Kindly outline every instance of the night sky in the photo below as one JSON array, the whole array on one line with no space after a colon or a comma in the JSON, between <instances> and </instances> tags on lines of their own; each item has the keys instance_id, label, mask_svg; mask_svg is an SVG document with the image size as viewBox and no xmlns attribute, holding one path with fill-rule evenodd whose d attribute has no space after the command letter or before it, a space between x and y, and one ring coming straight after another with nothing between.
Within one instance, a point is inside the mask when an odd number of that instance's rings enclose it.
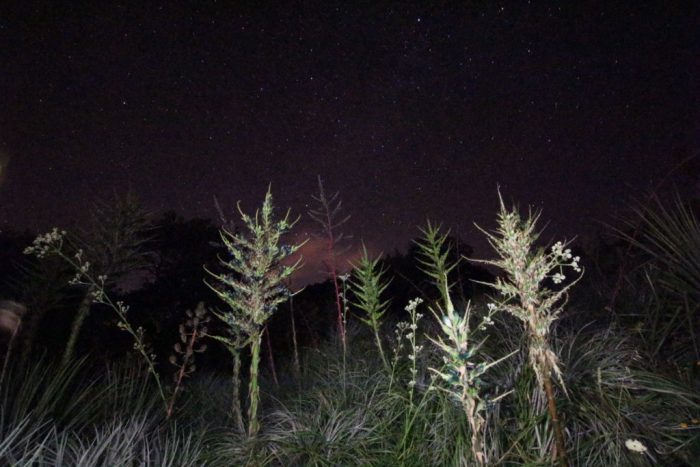
<instances>
[{"instance_id":1,"label":"night sky","mask_svg":"<svg viewBox=\"0 0 700 467\"><path fill-rule=\"evenodd\" d=\"M340 190L346 212L353 216L346 230L378 252L404 248L427 217L443 222L484 255L490 255L472 223L493 227L497 205L497 184L506 199L544 209L543 220L550 220L549 236L571 236L597 228L596 219L609 220L629 198L658 181L674 164L699 148L698 9L673 2L586 2L588 6L572 6L573 2L470 2L311 2L289 6L241 6L234 2L97 2L95 7L73 6L84 2L4 2L0 9L0 159L7 164L0 190L0 223L36 230L82 222L90 201L132 188L152 211L174 210L186 217L216 217L213 195L231 212L239 198L247 211L258 206L270 181L277 205L304 215L321 175L329 192ZM299 225L300 238L312 226L306 216Z\"/></svg>"}]
</instances>

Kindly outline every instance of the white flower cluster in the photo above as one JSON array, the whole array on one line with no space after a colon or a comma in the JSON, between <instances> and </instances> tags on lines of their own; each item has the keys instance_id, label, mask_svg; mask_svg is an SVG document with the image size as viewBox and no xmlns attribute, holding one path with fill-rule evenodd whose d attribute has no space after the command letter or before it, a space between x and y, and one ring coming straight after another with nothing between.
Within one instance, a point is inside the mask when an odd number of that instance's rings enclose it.
<instances>
[{"instance_id":1,"label":"white flower cluster","mask_svg":"<svg viewBox=\"0 0 700 467\"><path fill-rule=\"evenodd\" d=\"M419 345L415 346L415 353L409 354L407 358L411 361L414 362L415 362L416 358L416 355L422 351L423 350L423 346L422 345ZM418 371L414 369L416 368L412 369L412 372Z\"/></svg>"},{"instance_id":2,"label":"white flower cluster","mask_svg":"<svg viewBox=\"0 0 700 467\"><path fill-rule=\"evenodd\" d=\"M571 265L573 267L575 271L580 273L581 272L581 268L578 263L579 260L580 262L580 257L578 256L576 256L572 262Z\"/></svg>"},{"instance_id":3,"label":"white flower cluster","mask_svg":"<svg viewBox=\"0 0 700 467\"><path fill-rule=\"evenodd\" d=\"M424 347L417 344L417 338L418 322L423 318L423 314L417 312L417 307L424 302L421 298L415 298L406 305L405 310L410 314L410 322L401 322L397 323L395 331L396 337L396 346L393 351L392 367L395 368L401 356L404 345L403 340L408 341L410 348L407 358L411 363L410 369L411 379L407 384L411 391L410 396L412 401L413 394L412 392L417 383L418 375L418 370L416 366L416 361L418 356Z\"/></svg>"},{"instance_id":4,"label":"white flower cluster","mask_svg":"<svg viewBox=\"0 0 700 467\"><path fill-rule=\"evenodd\" d=\"M84 251L82 249L78 249L74 255L76 270L76 272L69 282L70 285L80 285L88 287L88 293L93 303L103 303L105 296L104 292L107 276L103 274L97 276L96 280L90 279L89 272L91 263L83 258Z\"/></svg>"},{"instance_id":5,"label":"white flower cluster","mask_svg":"<svg viewBox=\"0 0 700 467\"><path fill-rule=\"evenodd\" d=\"M552 277L552 279L555 284L559 284L563 282L566 278L566 276L560 273L555 273Z\"/></svg>"},{"instance_id":6,"label":"white flower cluster","mask_svg":"<svg viewBox=\"0 0 700 467\"><path fill-rule=\"evenodd\" d=\"M552 253L556 256L564 258L566 254L570 254L570 249L568 249L564 250L564 246L562 242L558 240L552 247Z\"/></svg>"},{"instance_id":7,"label":"white flower cluster","mask_svg":"<svg viewBox=\"0 0 700 467\"><path fill-rule=\"evenodd\" d=\"M78 249L74 256L77 264L77 268L75 276L68 283L72 285L85 284L82 279L88 272L91 265L89 261L83 260L83 249Z\"/></svg>"},{"instance_id":8,"label":"white flower cluster","mask_svg":"<svg viewBox=\"0 0 700 467\"><path fill-rule=\"evenodd\" d=\"M418 306L423 303L423 300L419 297L416 298L412 300L411 299L407 305L406 304L405 310L410 313L413 311L415 311Z\"/></svg>"},{"instance_id":9,"label":"white flower cluster","mask_svg":"<svg viewBox=\"0 0 700 467\"><path fill-rule=\"evenodd\" d=\"M60 250L64 238L66 234L66 230L59 230L58 228L54 227L51 231L39 236L33 240L32 245L26 248L23 253L27 255L34 255L38 258L44 258L53 250Z\"/></svg>"},{"instance_id":10,"label":"white flower cluster","mask_svg":"<svg viewBox=\"0 0 700 467\"><path fill-rule=\"evenodd\" d=\"M400 358L404 346L403 341L403 337L410 325L411 324L407 322L402 321L397 323L394 331L395 335L395 341L396 345L392 349L393 357L391 362L397 363Z\"/></svg>"},{"instance_id":11,"label":"white flower cluster","mask_svg":"<svg viewBox=\"0 0 700 467\"><path fill-rule=\"evenodd\" d=\"M491 315L486 315L482 320L481 324L479 325L479 329L483 331L487 329L488 326L492 326L495 322L491 319Z\"/></svg>"},{"instance_id":12,"label":"white flower cluster","mask_svg":"<svg viewBox=\"0 0 700 467\"><path fill-rule=\"evenodd\" d=\"M552 254L560 266L565 266L573 268L575 272L580 273L582 270L579 264L581 259L580 256L573 256L570 248L565 248L563 242L559 241L552 246ZM553 282L556 284L561 284L567 277L561 272L557 272L552 277Z\"/></svg>"},{"instance_id":13,"label":"white flower cluster","mask_svg":"<svg viewBox=\"0 0 700 467\"><path fill-rule=\"evenodd\" d=\"M100 287L98 287L90 292L90 296L92 300L93 303L103 303L105 299L104 289Z\"/></svg>"}]
</instances>

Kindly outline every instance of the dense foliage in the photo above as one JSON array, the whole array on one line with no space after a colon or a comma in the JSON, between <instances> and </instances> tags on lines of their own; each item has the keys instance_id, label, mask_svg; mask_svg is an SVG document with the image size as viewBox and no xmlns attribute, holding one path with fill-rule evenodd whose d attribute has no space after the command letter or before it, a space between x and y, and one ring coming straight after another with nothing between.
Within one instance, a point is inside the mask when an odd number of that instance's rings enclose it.
<instances>
[{"instance_id":1,"label":"dense foliage","mask_svg":"<svg viewBox=\"0 0 700 467\"><path fill-rule=\"evenodd\" d=\"M700 232L693 208L679 201L638 206L633 217L612 230L612 240L545 245L537 237L537 213L524 218L502 202L495 227L488 234L495 251L488 263L499 268L497 276L473 261L471 249L429 222L406 254L371 257L365 249L351 275L337 274L290 297L288 279L297 267L296 247L279 242L293 225L287 215L276 220L269 191L258 215L242 215L242 230L201 220L183 220L172 214L148 221L132 199L117 201L108 223L97 214L92 236L55 230L35 238L3 232L0 277L3 369L0 378L0 459L11 465L456 465L692 465L700 456L700 355L698 340ZM238 392L238 384L250 388L246 398Z\"/></svg>"}]
</instances>

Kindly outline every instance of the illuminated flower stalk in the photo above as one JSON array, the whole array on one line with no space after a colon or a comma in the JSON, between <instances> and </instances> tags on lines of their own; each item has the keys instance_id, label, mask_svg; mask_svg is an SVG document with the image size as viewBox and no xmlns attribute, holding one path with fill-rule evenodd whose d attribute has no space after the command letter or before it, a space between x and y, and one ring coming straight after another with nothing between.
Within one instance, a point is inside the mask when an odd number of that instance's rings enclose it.
<instances>
[{"instance_id":1,"label":"illuminated flower stalk","mask_svg":"<svg viewBox=\"0 0 700 467\"><path fill-rule=\"evenodd\" d=\"M484 341L473 344L470 325L471 311L469 303L463 315L459 315L455 310L448 292L447 297L447 305L445 310L431 310L435 316L445 337L430 340L442 350L444 365L440 370L431 368L447 385L446 391L453 395L460 403L465 413L470 427L471 437L471 449L476 463L480 466L486 465L488 461L484 441L485 413L488 404L492 404L509 394L505 393L493 398L489 398L481 392L485 382L481 379L488 369L500 363L517 352L512 353L492 362L478 361L478 352ZM479 328L487 326L491 322L491 317L495 310L490 310L488 314L482 319Z\"/></svg>"},{"instance_id":2,"label":"illuminated flower stalk","mask_svg":"<svg viewBox=\"0 0 700 467\"><path fill-rule=\"evenodd\" d=\"M216 285L207 284L229 307L230 311L214 314L229 327L229 335L216 337L233 352L237 352L240 347L249 345L251 350L250 376L248 390L248 436L255 436L261 427L257 416L259 401L258 373L262 332L265 325L279 304L287 300L291 293L284 283L299 267L301 259L290 265L284 265L283 261L298 250L303 244L291 246L280 243L282 235L288 232L298 220L289 221L289 210L281 220L273 220L272 194L268 188L262 207L251 218L237 206L248 234L229 232L225 227L220 230L220 236L230 256L228 260L221 259L220 263L227 272L219 274L206 270L216 281ZM234 358L234 368L241 363Z\"/></svg>"},{"instance_id":3,"label":"illuminated flower stalk","mask_svg":"<svg viewBox=\"0 0 700 467\"><path fill-rule=\"evenodd\" d=\"M571 250L559 241L548 251L541 249L534 250L533 246L539 235L534 230L540 213L531 214L524 221L515 209L507 211L499 192L500 210L498 217L498 227L494 235L481 229L486 234L491 245L501 259L481 262L498 267L506 272L505 278L498 277L494 284L488 284L497 290L503 299L495 307L506 311L523 322L529 337L529 360L540 386L545 392L548 402L548 410L554 430L559 460L562 465L568 465L563 430L558 416L552 383L552 373L556 376L562 388L566 392L557 357L551 348L549 340L551 325L559 316L566 302L568 290L580 279L582 270L579 264L580 258L572 255ZM544 283L550 278L554 284L560 284L566 279L565 268L573 269L580 277L555 291L546 287Z\"/></svg>"},{"instance_id":4,"label":"illuminated flower stalk","mask_svg":"<svg viewBox=\"0 0 700 467\"><path fill-rule=\"evenodd\" d=\"M444 389L458 400L462 407L469 423L471 434L471 449L474 460L480 467L488 463L484 441L485 413L487 404L493 404L508 393L490 399L482 393L483 382L482 377L488 369L513 355L515 351L494 362L478 361L478 353L483 342L472 343L471 311L469 302L463 315L457 313L451 299L448 275L457 265L458 261L449 261L450 247L447 243L448 234L443 234L439 225L435 226L428 222L427 227L421 230L424 237L415 243L419 246L421 270L429 276L440 293L440 300L435 307L429 307L441 327L443 336L431 340L443 353L444 366L440 369L431 368L448 386ZM481 330L494 323L491 318L497 310L490 306L477 327Z\"/></svg>"}]
</instances>

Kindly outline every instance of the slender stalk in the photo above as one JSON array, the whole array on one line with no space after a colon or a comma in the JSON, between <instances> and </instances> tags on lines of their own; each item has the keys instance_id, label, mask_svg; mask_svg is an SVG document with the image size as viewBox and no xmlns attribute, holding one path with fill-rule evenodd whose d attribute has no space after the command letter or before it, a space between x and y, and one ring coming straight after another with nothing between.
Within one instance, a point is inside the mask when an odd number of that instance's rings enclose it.
<instances>
[{"instance_id":1,"label":"slender stalk","mask_svg":"<svg viewBox=\"0 0 700 467\"><path fill-rule=\"evenodd\" d=\"M177 375L176 385L173 393L170 399L166 413L166 419L169 419L172 415L176 399L179 392L186 372L186 368L193 351L194 346L198 333L196 326L192 332L184 358L184 359Z\"/></svg>"},{"instance_id":2,"label":"slender stalk","mask_svg":"<svg viewBox=\"0 0 700 467\"><path fill-rule=\"evenodd\" d=\"M294 367L295 375L298 381L301 375L300 368L299 354L298 350L297 337L295 322L295 317L293 299L293 295L290 299L290 309L291 319L292 335L293 347Z\"/></svg>"},{"instance_id":3,"label":"slender stalk","mask_svg":"<svg viewBox=\"0 0 700 467\"><path fill-rule=\"evenodd\" d=\"M119 318L117 326L131 335L134 340L134 347L141 355L146 363L149 372L155 380L161 400L167 411L167 398L161 382L160 376L155 368L154 356L147 352L142 334L133 328L127 319L128 306L120 301L115 302L104 292L104 275L96 281L94 277L87 272L87 268L80 260L76 261L61 251L60 244L54 252L78 271L76 282L87 286L87 292L81 303L78 316L73 325L73 331L71 337L74 341L66 350L74 348L79 331L79 326L75 327L78 321L80 326L89 312L90 304L94 301L112 308ZM72 350L70 355L64 354L62 365L69 363L72 357ZM87 309L81 319L81 310Z\"/></svg>"},{"instance_id":4,"label":"slender stalk","mask_svg":"<svg viewBox=\"0 0 700 467\"><path fill-rule=\"evenodd\" d=\"M375 341L385 368L389 373L391 370L390 366L385 354L379 333L379 323L373 328L374 331Z\"/></svg>"},{"instance_id":5,"label":"slender stalk","mask_svg":"<svg viewBox=\"0 0 700 467\"><path fill-rule=\"evenodd\" d=\"M234 421L234 423L240 433L244 433L245 429L242 412L240 396L240 377L241 363L240 352L237 350L230 349L232 356L233 369L232 370L232 398L231 411Z\"/></svg>"},{"instance_id":6,"label":"slender stalk","mask_svg":"<svg viewBox=\"0 0 700 467\"><path fill-rule=\"evenodd\" d=\"M39 327L47 310L46 304L49 303L48 297L50 293L48 288L42 288L38 296L32 300L33 306L31 306L32 310L31 316L24 325L23 332L23 342L20 360L20 364L24 365L28 362L33 351Z\"/></svg>"},{"instance_id":7,"label":"slender stalk","mask_svg":"<svg viewBox=\"0 0 700 467\"><path fill-rule=\"evenodd\" d=\"M336 229L346 222L351 216L347 216L339 221L337 217L341 209L341 202L338 198L338 192L329 197L326 196L322 179L318 176L319 195L312 198L319 203L319 208L310 210L309 213L310 217L322 226L322 236L324 236L326 241L326 260L324 264L334 286L336 307L337 311L337 329L345 352L346 344L347 346L345 324L343 318L343 308L341 304L340 293L340 287L338 281L337 257L343 253L338 251L338 246L343 238L342 232L336 234Z\"/></svg>"},{"instance_id":8,"label":"slender stalk","mask_svg":"<svg viewBox=\"0 0 700 467\"><path fill-rule=\"evenodd\" d=\"M61 360L61 366L64 367L68 365L73 358L75 349L81 328L90 311L91 306L96 288L94 285L90 285L79 306L77 314L73 321L69 338Z\"/></svg>"},{"instance_id":9,"label":"slender stalk","mask_svg":"<svg viewBox=\"0 0 700 467\"><path fill-rule=\"evenodd\" d=\"M273 352L271 344L270 335L269 331L268 326L265 326L264 331L266 338L267 349L268 355L268 361L273 379L275 386L279 386L279 382L277 376L276 369Z\"/></svg>"},{"instance_id":10,"label":"slender stalk","mask_svg":"<svg viewBox=\"0 0 700 467\"><path fill-rule=\"evenodd\" d=\"M548 407L548 411L554 430L555 438L557 449L556 457L558 457L559 463L562 467L568 467L569 465L566 452L566 443L562 427L558 415L551 377L549 372L544 374L543 383L547 399Z\"/></svg>"},{"instance_id":11,"label":"slender stalk","mask_svg":"<svg viewBox=\"0 0 700 467\"><path fill-rule=\"evenodd\" d=\"M249 390L248 427L248 437L255 437L259 431L260 425L257 416L259 401L259 394L258 373L260 356L261 338L261 332L251 338L251 354L250 375Z\"/></svg>"},{"instance_id":12,"label":"slender stalk","mask_svg":"<svg viewBox=\"0 0 700 467\"><path fill-rule=\"evenodd\" d=\"M343 310L340 295L340 286L339 288L337 269L335 263L335 256L332 247L332 235L329 241L329 252L332 256L331 276L334 286L337 311L337 325L339 336L340 334L344 355L347 350L346 334L343 316Z\"/></svg>"},{"instance_id":13,"label":"slender stalk","mask_svg":"<svg viewBox=\"0 0 700 467\"><path fill-rule=\"evenodd\" d=\"M343 286L342 297L343 306L342 309L342 315L343 329L346 330L346 317L348 308L347 299L347 281L348 275L344 275L342 279ZM347 387L347 346L343 344L343 388Z\"/></svg>"},{"instance_id":14,"label":"slender stalk","mask_svg":"<svg viewBox=\"0 0 700 467\"><path fill-rule=\"evenodd\" d=\"M343 320L343 316L338 279L336 257L334 248L336 242L332 228L333 223L331 218L331 214L330 210L326 209L327 234L328 236L326 245L328 258L330 259L330 264L328 266L334 287L337 312L337 323L338 333L341 338L344 354L346 351L346 335Z\"/></svg>"}]
</instances>

